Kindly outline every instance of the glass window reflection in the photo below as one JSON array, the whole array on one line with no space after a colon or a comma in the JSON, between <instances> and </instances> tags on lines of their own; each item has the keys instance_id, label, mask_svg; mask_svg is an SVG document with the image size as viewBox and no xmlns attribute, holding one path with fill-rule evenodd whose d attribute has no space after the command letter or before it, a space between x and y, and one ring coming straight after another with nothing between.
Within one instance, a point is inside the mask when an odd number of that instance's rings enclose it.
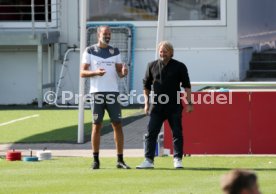
<instances>
[{"instance_id":1,"label":"glass window reflection","mask_svg":"<svg viewBox=\"0 0 276 194\"><path fill-rule=\"evenodd\" d=\"M89 0L89 20L92 21L157 21L158 17L158 10L159 0ZM220 8L221 4L221 0L168 0L168 21L203 20L220 20L221 18Z\"/></svg>"},{"instance_id":2,"label":"glass window reflection","mask_svg":"<svg viewBox=\"0 0 276 194\"><path fill-rule=\"evenodd\" d=\"M220 20L220 0L169 0L168 3L168 19L169 21L176 20Z\"/></svg>"},{"instance_id":3,"label":"glass window reflection","mask_svg":"<svg viewBox=\"0 0 276 194\"><path fill-rule=\"evenodd\" d=\"M157 21L158 17L158 0L90 0L89 3L89 20L94 21Z\"/></svg>"}]
</instances>

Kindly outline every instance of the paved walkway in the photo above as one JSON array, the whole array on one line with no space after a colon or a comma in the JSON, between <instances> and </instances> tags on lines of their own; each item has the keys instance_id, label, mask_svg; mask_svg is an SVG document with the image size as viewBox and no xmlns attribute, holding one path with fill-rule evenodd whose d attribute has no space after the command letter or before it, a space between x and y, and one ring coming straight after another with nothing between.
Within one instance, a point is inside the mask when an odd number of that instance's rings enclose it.
<instances>
[{"instance_id":1,"label":"paved walkway","mask_svg":"<svg viewBox=\"0 0 276 194\"><path fill-rule=\"evenodd\" d=\"M7 150L14 149L22 152L23 155L29 155L30 151L28 150L31 149L35 152L42 149L47 148L47 150L51 150L53 156L70 156L91 157L92 153L91 148L91 142L89 142L82 144L53 143L45 143L39 144L41 143L29 144L0 144L0 156L5 156ZM142 157L144 153L143 146L143 136L146 131L146 127L149 117L142 115L137 115L131 120L123 120L123 128L125 141L125 145L124 156L127 157ZM114 143L113 132L110 132L101 137L101 144L100 157L112 157L116 156L115 144Z\"/></svg>"}]
</instances>

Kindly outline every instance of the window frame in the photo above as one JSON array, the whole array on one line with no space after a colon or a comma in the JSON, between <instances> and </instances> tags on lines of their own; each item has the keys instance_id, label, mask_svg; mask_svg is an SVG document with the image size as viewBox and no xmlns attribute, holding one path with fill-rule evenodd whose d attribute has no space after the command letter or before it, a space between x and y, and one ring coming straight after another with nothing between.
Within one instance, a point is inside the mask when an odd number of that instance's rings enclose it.
<instances>
[{"instance_id":1,"label":"window frame","mask_svg":"<svg viewBox=\"0 0 276 194\"><path fill-rule=\"evenodd\" d=\"M220 19L218 20L173 20L169 21L168 18L168 8L166 9L166 13L165 26L196 26L226 26L226 22L227 8L226 0L220 0ZM115 23L113 24L120 23L131 23L138 27L146 27L157 26L157 21L94 21L92 22L97 24L106 23Z\"/></svg>"},{"instance_id":2,"label":"window frame","mask_svg":"<svg viewBox=\"0 0 276 194\"><path fill-rule=\"evenodd\" d=\"M225 26L226 24L226 0L220 0L220 19L218 20L170 20L169 22L168 17L168 12L167 14L168 9L166 9L166 26Z\"/></svg>"},{"instance_id":3,"label":"window frame","mask_svg":"<svg viewBox=\"0 0 276 194\"><path fill-rule=\"evenodd\" d=\"M34 23L34 27L37 28L52 28L57 27L57 11L58 13L57 6L57 0L51 0L51 21L50 23L49 21L47 26L46 21L40 22L42 21L35 21ZM29 21L0 21L0 27L3 28L32 28L32 22L31 20Z\"/></svg>"}]
</instances>

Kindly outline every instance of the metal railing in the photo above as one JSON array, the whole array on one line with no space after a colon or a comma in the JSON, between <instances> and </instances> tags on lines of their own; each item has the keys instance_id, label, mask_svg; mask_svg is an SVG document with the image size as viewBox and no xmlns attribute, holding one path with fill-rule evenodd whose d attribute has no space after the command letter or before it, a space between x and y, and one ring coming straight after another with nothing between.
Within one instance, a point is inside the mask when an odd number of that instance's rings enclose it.
<instances>
[{"instance_id":1,"label":"metal railing","mask_svg":"<svg viewBox=\"0 0 276 194\"><path fill-rule=\"evenodd\" d=\"M255 87L259 86L264 87L275 87L276 89L276 81L270 81L272 82L265 81L267 82L261 81L259 82L191 82L191 85L194 86L206 86L223 87Z\"/></svg>"},{"instance_id":2,"label":"metal railing","mask_svg":"<svg viewBox=\"0 0 276 194\"><path fill-rule=\"evenodd\" d=\"M19 23L21 24L17 23L19 25L13 27L19 27L26 28L27 26L30 27L30 25L26 25L25 27L21 25L24 22L31 23L32 34L34 35L36 30L38 27L36 24L40 23L39 28L43 28L46 29L47 35L48 38L48 32L50 27L58 27L60 26L59 21L60 23L59 15L60 17L61 3L57 0L48 1L50 0L44 0L44 4L35 4L35 0L31 0L31 4L10 4L6 3L6 4L0 2L0 22L3 23L8 23L21 22Z\"/></svg>"}]
</instances>

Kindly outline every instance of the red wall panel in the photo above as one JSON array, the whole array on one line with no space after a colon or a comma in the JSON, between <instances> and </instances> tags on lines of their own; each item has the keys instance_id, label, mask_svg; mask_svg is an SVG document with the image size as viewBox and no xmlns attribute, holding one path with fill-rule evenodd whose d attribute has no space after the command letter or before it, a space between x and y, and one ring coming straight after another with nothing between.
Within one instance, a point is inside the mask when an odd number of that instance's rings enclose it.
<instances>
[{"instance_id":1,"label":"red wall panel","mask_svg":"<svg viewBox=\"0 0 276 194\"><path fill-rule=\"evenodd\" d=\"M195 102L199 102L201 99L201 104L194 104L194 113L187 113L183 111L183 118L182 122L184 135L184 150L185 154L245 154L249 153L249 107L249 98L247 92L238 92L230 93L226 92L222 93L218 92L197 92L193 93ZM212 95L214 99L221 96L221 94L226 95L229 100L232 94L232 104L219 104L215 99L213 104L209 104L208 97ZM164 144L165 148L170 148L172 153L172 141L170 128L167 122L165 122L165 135ZM204 99L208 101L204 103Z\"/></svg>"},{"instance_id":2,"label":"red wall panel","mask_svg":"<svg viewBox=\"0 0 276 194\"><path fill-rule=\"evenodd\" d=\"M250 118L251 120L250 129L251 149L253 154L276 154L276 92L253 92L251 95L251 113Z\"/></svg>"}]
</instances>

